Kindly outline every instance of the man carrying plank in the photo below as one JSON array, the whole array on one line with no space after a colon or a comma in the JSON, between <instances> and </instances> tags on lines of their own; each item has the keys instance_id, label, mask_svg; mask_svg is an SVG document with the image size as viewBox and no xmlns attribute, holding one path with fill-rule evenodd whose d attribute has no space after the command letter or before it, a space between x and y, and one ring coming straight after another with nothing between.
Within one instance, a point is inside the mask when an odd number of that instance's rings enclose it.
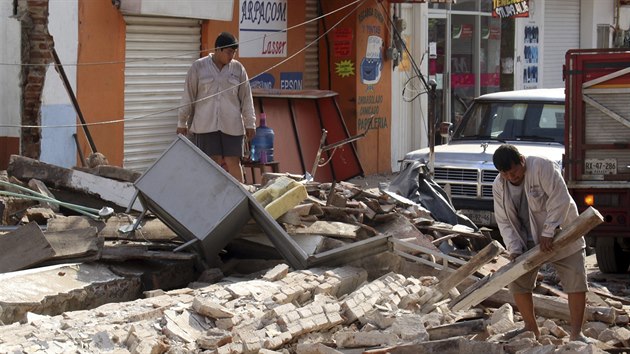
<instances>
[{"instance_id":1,"label":"man carrying plank","mask_svg":"<svg viewBox=\"0 0 630 354\"><path fill-rule=\"evenodd\" d=\"M493 154L493 162L499 173L493 184L494 211L497 223L511 261L538 244L542 252L553 252L553 238L557 230L572 223L578 216L577 206L571 197L557 165L551 160L535 156L525 157L513 145L503 144ZM587 282L585 264L585 239L581 237L558 254L549 259L559 274L564 291L568 294L571 332L570 339L589 343L589 339L582 334L582 327L586 302ZM524 331L532 331L538 338L540 334L536 321L532 295L539 267L537 267L512 282L508 287L525 322Z\"/></svg>"}]
</instances>

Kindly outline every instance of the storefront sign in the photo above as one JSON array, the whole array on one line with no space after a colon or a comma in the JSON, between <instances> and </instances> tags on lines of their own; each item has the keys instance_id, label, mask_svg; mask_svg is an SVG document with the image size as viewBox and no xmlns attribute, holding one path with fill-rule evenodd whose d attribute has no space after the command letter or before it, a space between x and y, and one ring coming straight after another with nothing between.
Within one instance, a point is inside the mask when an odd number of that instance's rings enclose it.
<instances>
[{"instance_id":1,"label":"storefront sign","mask_svg":"<svg viewBox=\"0 0 630 354\"><path fill-rule=\"evenodd\" d=\"M333 51L335 58L340 59L350 58L352 53L353 39L353 33L352 29L348 28L339 28L334 30L333 35Z\"/></svg>"},{"instance_id":2,"label":"storefront sign","mask_svg":"<svg viewBox=\"0 0 630 354\"><path fill-rule=\"evenodd\" d=\"M388 127L387 117L383 116L380 110L383 102L383 96L376 94L369 94L357 97L358 117L358 123L357 121L358 130L362 131L368 129L384 129Z\"/></svg>"},{"instance_id":3,"label":"storefront sign","mask_svg":"<svg viewBox=\"0 0 630 354\"><path fill-rule=\"evenodd\" d=\"M493 17L507 18L514 17L529 17L529 8L526 0L493 0Z\"/></svg>"},{"instance_id":4,"label":"storefront sign","mask_svg":"<svg viewBox=\"0 0 630 354\"><path fill-rule=\"evenodd\" d=\"M452 32L452 38L457 39L468 39L472 38L473 32L473 25L471 24L460 24L456 25L453 25Z\"/></svg>"},{"instance_id":5,"label":"storefront sign","mask_svg":"<svg viewBox=\"0 0 630 354\"><path fill-rule=\"evenodd\" d=\"M274 88L275 82L275 78L272 74L268 73L263 73L253 77L250 81L250 85L252 89L270 89Z\"/></svg>"},{"instance_id":6,"label":"storefront sign","mask_svg":"<svg viewBox=\"0 0 630 354\"><path fill-rule=\"evenodd\" d=\"M355 75L355 68L354 64L355 63L350 60L342 60L342 61L335 63L335 72L339 77L344 78Z\"/></svg>"},{"instance_id":7,"label":"storefront sign","mask_svg":"<svg viewBox=\"0 0 630 354\"><path fill-rule=\"evenodd\" d=\"M280 90L302 90L303 86L303 72L280 72Z\"/></svg>"},{"instance_id":8,"label":"storefront sign","mask_svg":"<svg viewBox=\"0 0 630 354\"><path fill-rule=\"evenodd\" d=\"M525 89L536 88L538 87L539 51L539 29L537 25L533 24L527 24L524 29L524 40L523 55L524 59L523 72L523 85Z\"/></svg>"},{"instance_id":9,"label":"storefront sign","mask_svg":"<svg viewBox=\"0 0 630 354\"><path fill-rule=\"evenodd\" d=\"M288 0L246 0L240 2L239 39L239 57L287 57L287 12Z\"/></svg>"}]
</instances>

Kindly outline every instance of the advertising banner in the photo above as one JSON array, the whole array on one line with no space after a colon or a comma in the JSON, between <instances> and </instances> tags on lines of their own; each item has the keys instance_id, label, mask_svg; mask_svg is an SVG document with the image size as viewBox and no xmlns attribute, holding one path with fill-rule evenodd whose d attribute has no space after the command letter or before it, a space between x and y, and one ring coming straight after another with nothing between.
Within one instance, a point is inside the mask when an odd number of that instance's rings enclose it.
<instances>
[{"instance_id":1,"label":"advertising banner","mask_svg":"<svg viewBox=\"0 0 630 354\"><path fill-rule=\"evenodd\" d=\"M507 18L514 17L529 17L529 8L526 0L493 0L493 17Z\"/></svg>"},{"instance_id":2,"label":"advertising banner","mask_svg":"<svg viewBox=\"0 0 630 354\"><path fill-rule=\"evenodd\" d=\"M239 24L239 57L287 57L287 13L288 0L246 0L240 1Z\"/></svg>"}]
</instances>

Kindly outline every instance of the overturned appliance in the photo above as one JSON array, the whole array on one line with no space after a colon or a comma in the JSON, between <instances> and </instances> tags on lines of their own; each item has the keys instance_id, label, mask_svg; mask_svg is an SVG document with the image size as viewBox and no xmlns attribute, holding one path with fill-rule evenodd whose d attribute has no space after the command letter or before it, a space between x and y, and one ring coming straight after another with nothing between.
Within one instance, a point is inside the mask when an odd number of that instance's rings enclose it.
<instances>
[{"instance_id":1,"label":"overturned appliance","mask_svg":"<svg viewBox=\"0 0 630 354\"><path fill-rule=\"evenodd\" d=\"M256 221L281 255L293 269L302 269L313 266L336 264L341 259L346 261L356 255L376 254L388 250L387 237L376 237L315 255L308 255L243 186L181 134L175 140L145 173L134 183L139 200L144 208L143 214L150 211L182 238L188 242L178 249L191 246L198 251L210 265L218 261L218 254L239 232L243 226L252 218Z\"/></svg>"}]
</instances>

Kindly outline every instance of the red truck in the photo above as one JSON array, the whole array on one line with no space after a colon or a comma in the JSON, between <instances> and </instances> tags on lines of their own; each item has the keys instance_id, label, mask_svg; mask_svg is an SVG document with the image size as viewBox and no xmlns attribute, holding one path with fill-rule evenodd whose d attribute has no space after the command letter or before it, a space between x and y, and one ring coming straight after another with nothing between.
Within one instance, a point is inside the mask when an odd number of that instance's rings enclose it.
<instances>
[{"instance_id":1,"label":"red truck","mask_svg":"<svg viewBox=\"0 0 630 354\"><path fill-rule=\"evenodd\" d=\"M565 83L565 136L564 177L571 193L581 211L593 205L606 220L586 236L590 246L594 246L599 267L602 272L612 273L627 272L630 262L630 49L577 49L567 51L563 72Z\"/></svg>"}]
</instances>

